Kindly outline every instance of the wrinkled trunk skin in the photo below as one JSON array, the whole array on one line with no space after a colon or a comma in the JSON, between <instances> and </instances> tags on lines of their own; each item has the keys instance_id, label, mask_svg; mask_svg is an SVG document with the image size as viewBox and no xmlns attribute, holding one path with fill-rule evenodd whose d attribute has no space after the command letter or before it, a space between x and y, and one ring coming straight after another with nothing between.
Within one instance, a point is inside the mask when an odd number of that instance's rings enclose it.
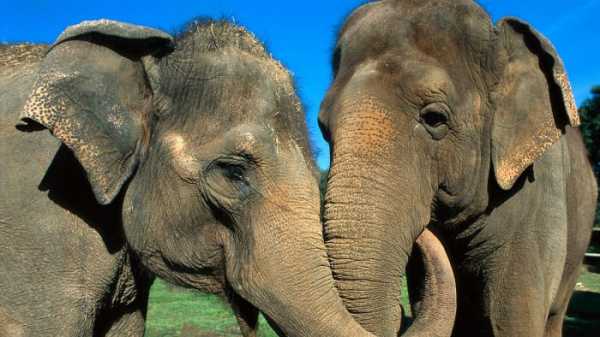
<instances>
[{"instance_id":1,"label":"wrinkled trunk skin","mask_svg":"<svg viewBox=\"0 0 600 337\"><path fill-rule=\"evenodd\" d=\"M278 329L286 336L371 336L353 319L344 306L334 286L333 278L326 259L324 243L315 240L315 246L307 248L292 247L286 253L286 258L291 256L298 257L296 266L283 267L273 273L262 273L272 288L265 291L259 302L264 312L272 321L277 322ZM306 238L300 238L299 241L306 243ZM296 250L292 254L291 250Z\"/></svg>"},{"instance_id":2,"label":"wrinkled trunk skin","mask_svg":"<svg viewBox=\"0 0 600 337\"><path fill-rule=\"evenodd\" d=\"M305 163L297 158L284 158L285 165L279 173L268 176L272 181L260 204L249 208L258 211L248 218L254 222L248 226L254 229L249 239L230 237L225 244L226 258L233 261L235 257L230 253L242 250L250 244L248 255L238 263L227 263L227 278L235 291L253 305L262 311L280 334L293 337L340 336L372 336L354 320L344 306L335 288L322 234L323 230L320 219L320 196L316 179L312 169L302 164L294 167L295 163ZM300 151L293 151L295 156L301 156Z\"/></svg>"},{"instance_id":3,"label":"wrinkled trunk skin","mask_svg":"<svg viewBox=\"0 0 600 337\"><path fill-rule=\"evenodd\" d=\"M320 215L320 198L317 181L311 168L304 165L304 161L298 159L301 154L299 150L294 152L296 157L281 159L286 163L277 174L264 175L273 179L267 185L271 185L259 203L248 208L258 211L247 218L253 221L248 227L254 229L249 237L240 238L232 237L225 243L226 259L232 261L230 253L249 246L248 255L242 258L239 263L227 263L227 278L236 292L263 312L279 334L292 337L375 336L364 328L373 326L368 322L378 323L381 317L394 323L386 336L396 335L400 326L400 278L416 236L421 233L423 226L403 238L400 226L383 226L378 227L358 226L359 232L347 231L331 231L329 238L330 248L340 247L341 251L336 255L335 270L341 278L340 291L349 299L358 294L358 302L343 302L336 288L325 245ZM423 311L440 303L437 297L428 295L439 293L443 296L454 290L453 276L441 244L424 235L416 244L422 255L426 279L433 280L424 286ZM344 211L362 221L360 211L382 218L375 224L385 224L390 218L397 219L397 214L388 211L386 207L375 207L353 200L341 205ZM365 238L377 238L375 247L364 245L357 251L347 245ZM407 331L408 336L449 336L450 329L438 329L439 334L430 334L426 328L423 335L420 331ZM353 309L367 309L353 312L357 318L368 318L364 327L354 319L344 304ZM440 315L453 322L454 316L440 310ZM398 242L406 241L406 249L397 249ZM383 258L378 257L381 249L387 250ZM412 220L419 215L408 212ZM366 217L366 224L371 224L372 218ZM334 215L335 209L330 209L328 215ZM355 287L355 279L363 288ZM343 171L340 181L346 181ZM374 303L376 310L368 311ZM419 327L430 325L416 323Z\"/></svg>"},{"instance_id":4,"label":"wrinkled trunk skin","mask_svg":"<svg viewBox=\"0 0 600 337\"><path fill-rule=\"evenodd\" d=\"M341 108L346 110L336 122L336 132L332 140L332 163L330 171L324 211L326 245L337 288L347 308L361 325L377 336L388 337L397 335L401 325L400 282L415 240L429 222L432 189L428 180L418 181L416 177L426 177L428 173L425 168L419 166L419 159L411 148L415 141L398 133L389 117L389 110L378 105L373 99L364 98L343 103ZM391 153L404 153L404 158L392 158ZM406 137L406 139L398 139L393 137Z\"/></svg>"},{"instance_id":5,"label":"wrinkled trunk skin","mask_svg":"<svg viewBox=\"0 0 600 337\"><path fill-rule=\"evenodd\" d=\"M334 286L333 278L328 263L322 235L322 228L318 218L309 220L287 219L283 218L282 228L270 233L273 240L262 242L255 256L255 271L257 287L262 290L255 299L257 305L273 322L277 322L277 327L285 336L370 336L367 332L358 325L345 308ZM295 225L304 230L294 230ZM312 213L318 215L318 208Z\"/></svg>"},{"instance_id":6,"label":"wrinkled trunk skin","mask_svg":"<svg viewBox=\"0 0 600 337\"><path fill-rule=\"evenodd\" d=\"M274 291L267 296L264 305L268 320L280 336L342 336L346 337L357 336L374 336L357 323L344 306L334 286L334 282L327 261L324 268L317 268L316 272L310 270L301 275L292 273L289 278L283 277L274 282ZM443 337L450 336L456 312L456 288L450 263L442 245L430 231L426 230L416 239L413 263L419 266L421 270L420 296L416 299L413 312L418 316L411 327L405 332L404 337ZM273 301L281 298L281 310L276 310ZM322 254L304 254L312 255L322 262ZM317 252L323 250L323 242L320 241ZM283 293L278 291L281 285L287 285Z\"/></svg>"},{"instance_id":7,"label":"wrinkled trunk skin","mask_svg":"<svg viewBox=\"0 0 600 337\"><path fill-rule=\"evenodd\" d=\"M442 244L432 232L425 230L416 240L409 264L410 271L407 278L411 304L412 313L416 318L413 323L403 337L424 336L432 337L437 336L450 336L453 329L457 306L457 294L455 278L448 256Z\"/></svg>"},{"instance_id":8,"label":"wrinkled trunk skin","mask_svg":"<svg viewBox=\"0 0 600 337\"><path fill-rule=\"evenodd\" d=\"M336 280L336 286L346 306L362 326L377 336L396 336L400 329L402 312L400 305L401 286L400 281L408 260L408 255L417 236L423 227L406 228L406 234L402 231L404 226L417 222L412 214L401 215L392 207L394 200L392 191L386 191L383 182L373 184L378 178L369 179L372 184L362 184L360 175L341 177L338 169L332 167L330 183L326 198L325 215L327 247L334 276ZM374 168L369 173L376 177L380 173ZM402 207L407 213L413 211L407 202L407 207ZM379 175L380 179L384 180L383 175ZM361 200L355 200L359 195Z\"/></svg>"}]
</instances>

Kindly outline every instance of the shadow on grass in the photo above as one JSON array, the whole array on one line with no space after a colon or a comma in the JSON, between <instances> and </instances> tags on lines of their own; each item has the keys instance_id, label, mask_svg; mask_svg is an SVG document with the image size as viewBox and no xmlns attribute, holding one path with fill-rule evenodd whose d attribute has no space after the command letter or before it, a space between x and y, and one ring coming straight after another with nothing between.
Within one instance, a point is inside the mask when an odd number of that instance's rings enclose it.
<instances>
[{"instance_id":1,"label":"shadow on grass","mask_svg":"<svg viewBox=\"0 0 600 337\"><path fill-rule=\"evenodd\" d=\"M594 273L599 274L600 272L600 265L590 265L588 266L587 267L587 271L591 272L589 273ZM600 254L600 251L599 252Z\"/></svg>"},{"instance_id":2,"label":"shadow on grass","mask_svg":"<svg viewBox=\"0 0 600 337\"><path fill-rule=\"evenodd\" d=\"M239 336L239 329L234 316L224 301L217 297L175 287L157 279L151 291L146 333L145 337L228 337ZM568 313L563 326L563 337L600 337L600 275L597 267L588 267L578 279L583 289L574 292L569 307ZM262 319L259 331L259 337L276 337L276 335ZM408 293L403 288L402 295L402 304L404 308L409 309ZM411 317L405 317L403 328L410 326ZM405 316L410 316L408 309Z\"/></svg>"},{"instance_id":3,"label":"shadow on grass","mask_svg":"<svg viewBox=\"0 0 600 337\"><path fill-rule=\"evenodd\" d=\"M600 330L600 293L585 291L575 291L570 302L566 318L563 325L563 335L566 337L595 337L599 336Z\"/></svg>"},{"instance_id":4,"label":"shadow on grass","mask_svg":"<svg viewBox=\"0 0 600 337\"><path fill-rule=\"evenodd\" d=\"M575 291L571 299L566 317L563 324L563 337L600 337L600 293L589 291ZM403 326L401 331L404 332L412 324L413 318L405 315L403 319Z\"/></svg>"}]
</instances>

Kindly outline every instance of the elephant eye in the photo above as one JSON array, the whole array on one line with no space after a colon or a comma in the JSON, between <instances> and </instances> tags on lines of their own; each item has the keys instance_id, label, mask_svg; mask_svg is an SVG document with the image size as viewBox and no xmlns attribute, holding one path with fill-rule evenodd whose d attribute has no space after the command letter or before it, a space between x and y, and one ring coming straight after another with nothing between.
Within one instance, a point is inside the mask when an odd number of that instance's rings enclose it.
<instances>
[{"instance_id":1,"label":"elephant eye","mask_svg":"<svg viewBox=\"0 0 600 337\"><path fill-rule=\"evenodd\" d=\"M427 113L422 116L424 122L430 126L432 127L436 127L440 126L445 123L447 121L444 115L436 111L428 111Z\"/></svg>"},{"instance_id":2,"label":"elephant eye","mask_svg":"<svg viewBox=\"0 0 600 337\"><path fill-rule=\"evenodd\" d=\"M226 165L221 164L220 166L224 173L225 177L229 179L234 182L244 182L245 180L245 169L243 166L234 164L224 164Z\"/></svg>"},{"instance_id":3,"label":"elephant eye","mask_svg":"<svg viewBox=\"0 0 600 337\"><path fill-rule=\"evenodd\" d=\"M228 180L235 185L243 185L248 183L247 178L247 168L246 164L243 159L231 158L222 158L217 160L214 164L223 177Z\"/></svg>"},{"instance_id":4,"label":"elephant eye","mask_svg":"<svg viewBox=\"0 0 600 337\"><path fill-rule=\"evenodd\" d=\"M448 130L449 109L447 105L443 103L433 103L428 105L422 109L419 115L419 120L424 126L434 139L438 140L443 138L447 134Z\"/></svg>"},{"instance_id":5,"label":"elephant eye","mask_svg":"<svg viewBox=\"0 0 600 337\"><path fill-rule=\"evenodd\" d=\"M203 175L204 183L200 185L202 191L209 201L218 208L231 209L247 198L254 190L251 185L251 164L247 162L244 158L236 156L227 156L218 158L209 163L206 167Z\"/></svg>"}]
</instances>

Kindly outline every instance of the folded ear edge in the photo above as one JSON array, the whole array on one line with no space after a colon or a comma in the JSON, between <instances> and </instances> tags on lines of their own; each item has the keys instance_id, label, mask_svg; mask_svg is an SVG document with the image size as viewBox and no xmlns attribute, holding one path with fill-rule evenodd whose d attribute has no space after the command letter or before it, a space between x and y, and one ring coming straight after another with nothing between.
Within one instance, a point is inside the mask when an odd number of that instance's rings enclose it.
<instances>
[{"instance_id":1,"label":"folded ear edge","mask_svg":"<svg viewBox=\"0 0 600 337\"><path fill-rule=\"evenodd\" d=\"M23 108L20 119L27 125L18 125L19 129L25 131L35 131L45 127L73 151L85 170L97 200L101 204L105 205L112 202L135 171L139 160L140 142L129 139L127 144L115 144L111 141L119 132L110 128L115 120L128 121L130 118L117 116L118 111L104 105L102 111L94 112L80 109L81 102L78 98L67 93L66 87L83 91L87 98L95 92L87 88L72 86L72 80L79 77L91 79L93 75L84 73L96 68L71 69L67 67L77 64L68 60L60 62L66 49L58 47L68 42L85 41L104 47L129 60L131 64L138 63L143 74L139 81L147 81L150 89L155 90L158 82L155 60L174 48L173 39L170 35L155 29L131 25L108 20L85 21L85 22L69 27L62 33L41 62L38 78ZM118 98L111 96L97 101L105 105ZM97 135L96 140L84 139L85 134L92 132ZM144 133L132 125L128 128L133 134ZM113 107L120 106L121 102L113 101ZM97 150L100 146L105 149L103 153ZM113 120L103 123L105 117ZM153 69L144 69L150 65ZM106 111L112 116L105 116Z\"/></svg>"},{"instance_id":2,"label":"folded ear edge","mask_svg":"<svg viewBox=\"0 0 600 337\"><path fill-rule=\"evenodd\" d=\"M558 55L555 46L544 36L531 27L527 22L515 17L505 17L498 22L497 25L498 29L502 29L504 25L510 25L512 29L521 31L535 37L539 43L542 50L553 60L552 69L552 78L553 80L560 90L564 104L564 108L569 120L569 125L576 127L580 125L580 118L570 82L562 60Z\"/></svg>"},{"instance_id":3,"label":"folded ear edge","mask_svg":"<svg viewBox=\"0 0 600 337\"><path fill-rule=\"evenodd\" d=\"M160 30L143 26L136 25L105 19L89 20L72 26L67 27L59 36L51 48L67 41L77 39L89 35L99 35L129 41L140 41L147 45L149 40L155 40L157 44L149 44L155 46L155 50L150 50L149 54L156 56L161 56L162 52L166 52L171 51L174 47L174 40L172 36Z\"/></svg>"},{"instance_id":4,"label":"folded ear edge","mask_svg":"<svg viewBox=\"0 0 600 337\"><path fill-rule=\"evenodd\" d=\"M527 23L517 18L507 17L499 21L496 26L497 33L503 36L498 41L503 44L502 49L509 55L506 60L509 64L519 60L514 58L509 46L519 40L514 40L514 36L524 39L519 44L525 43L531 54L539 57L540 69L544 74L548 86L550 101L547 109L543 109L537 112L548 113L547 117L532 118L540 122L534 126L537 131L526 131L530 135L525 137L522 130L517 127L511 134L523 137L523 142L519 143L519 149L513 148L510 141L498 143L500 136L496 135L496 128L500 128L504 119L496 114L492 139L492 159L497 182L502 189L509 190L526 169L555 143L559 140L567 125L575 127L579 125L580 121L572 90L563 63L551 42L533 28ZM520 113L530 114L535 112L528 109L521 109ZM496 104L497 109L504 104ZM513 113L512 109L503 113ZM503 97L498 97L503 100L509 98ZM514 76L513 72L508 78Z\"/></svg>"}]
</instances>

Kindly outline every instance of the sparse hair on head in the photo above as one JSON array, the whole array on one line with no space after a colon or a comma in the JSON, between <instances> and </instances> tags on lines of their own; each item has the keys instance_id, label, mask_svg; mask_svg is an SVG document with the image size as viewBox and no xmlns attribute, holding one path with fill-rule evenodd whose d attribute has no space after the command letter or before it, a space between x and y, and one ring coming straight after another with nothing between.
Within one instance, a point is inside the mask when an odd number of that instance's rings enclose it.
<instances>
[{"instance_id":1,"label":"sparse hair on head","mask_svg":"<svg viewBox=\"0 0 600 337\"><path fill-rule=\"evenodd\" d=\"M207 104L207 96L198 95L198 92L191 92L190 88L194 81L192 77L197 75L196 71L205 67L210 67L202 57L204 55L221 59L222 53L243 54L246 59L257 59L255 65L265 73L255 81L263 81L272 80L275 85L272 88L278 104L273 107L274 120L281 125L282 129L290 130L292 137L304 148L310 153L309 141L306 136L305 111L301 101L296 93L297 91L292 74L277 60L273 57L263 43L252 33L245 28L226 19L196 18L187 23L182 30L174 34L175 38L175 51L163 61L165 78L163 82L165 90L171 90L178 95L191 96L189 97L180 97L176 101L194 104ZM215 118L209 114L210 109L204 109L205 118ZM205 78L197 78L196 84L208 80ZM250 85L240 79L238 86ZM180 90L177 86L185 82L186 88ZM201 98L204 102L195 102Z\"/></svg>"},{"instance_id":2,"label":"sparse hair on head","mask_svg":"<svg viewBox=\"0 0 600 337\"><path fill-rule=\"evenodd\" d=\"M224 19L216 20L208 18L197 18L190 21L181 32L177 33L175 37L176 44L181 48L191 47L200 52L212 52L228 48L234 48L243 51L260 58L271 58L265 46L253 34L243 27L237 25Z\"/></svg>"}]
</instances>

